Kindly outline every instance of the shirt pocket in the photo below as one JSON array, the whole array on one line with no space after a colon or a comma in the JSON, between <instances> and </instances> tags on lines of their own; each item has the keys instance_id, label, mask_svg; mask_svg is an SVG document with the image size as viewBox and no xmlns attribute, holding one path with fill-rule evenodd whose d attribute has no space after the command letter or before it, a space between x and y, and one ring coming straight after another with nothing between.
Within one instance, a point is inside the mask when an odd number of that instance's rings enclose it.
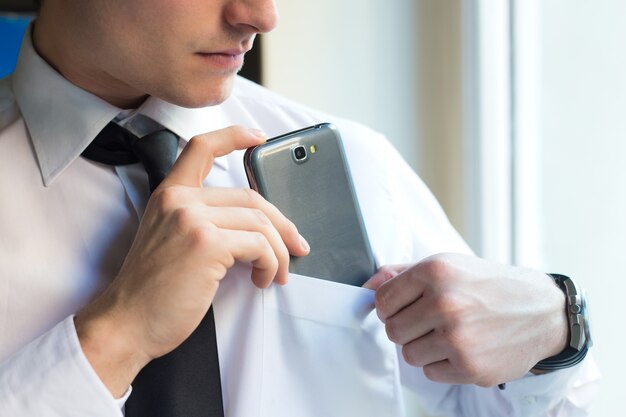
<instances>
[{"instance_id":1,"label":"shirt pocket","mask_svg":"<svg viewBox=\"0 0 626 417\"><path fill-rule=\"evenodd\" d=\"M398 361L395 345L387 339L384 327L374 312L374 292L370 290L291 274L289 283L283 287L273 286L264 291L263 306L264 314L263 369L261 416L331 417L336 416L402 416L404 409L400 392Z\"/></svg>"}]
</instances>

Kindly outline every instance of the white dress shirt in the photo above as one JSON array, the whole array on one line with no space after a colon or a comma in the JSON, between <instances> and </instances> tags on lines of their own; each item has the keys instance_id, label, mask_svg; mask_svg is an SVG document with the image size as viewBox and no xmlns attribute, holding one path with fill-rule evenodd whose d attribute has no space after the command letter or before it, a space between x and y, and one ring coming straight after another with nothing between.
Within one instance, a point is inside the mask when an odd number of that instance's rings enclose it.
<instances>
[{"instance_id":1,"label":"white dress shirt","mask_svg":"<svg viewBox=\"0 0 626 417\"><path fill-rule=\"evenodd\" d=\"M378 265L415 262L437 252L470 252L426 187L381 135L355 123L331 117L296 104L242 78L237 79L232 96L221 105L198 109L184 109L151 97L138 110L126 113L69 83L36 54L27 32L14 75L0 81L0 341L0 416L121 416L123 400L114 399L88 363L80 347L71 317L114 278L131 244L147 200L147 176L138 164L112 168L79 157L84 149L108 122L117 117L122 125L140 130L141 113L181 136L181 149L192 136L235 124L261 129L272 136L322 122L334 122L341 132L367 230ZM225 413L226 417L275 416L404 416L403 386L417 395L426 411L451 416L552 416L583 415L597 384L598 374L591 359L571 369L509 382L505 391L468 385L443 385L427 380L420 369L406 365L373 311L373 291L295 275L287 286L260 290L251 283L248 265L236 264L221 283L214 305ZM248 188L240 151L217 159L204 185Z\"/></svg>"}]
</instances>

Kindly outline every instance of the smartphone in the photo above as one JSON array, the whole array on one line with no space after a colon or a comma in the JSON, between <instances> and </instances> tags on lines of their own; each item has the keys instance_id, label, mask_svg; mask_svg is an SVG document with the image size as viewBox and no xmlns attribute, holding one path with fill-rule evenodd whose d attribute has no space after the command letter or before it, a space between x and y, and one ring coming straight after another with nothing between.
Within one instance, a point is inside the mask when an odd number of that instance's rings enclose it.
<instances>
[{"instance_id":1,"label":"smartphone","mask_svg":"<svg viewBox=\"0 0 626 417\"><path fill-rule=\"evenodd\" d=\"M339 133L335 126L329 123L323 123L270 139L265 143L247 150L244 157L244 164L250 186L275 206L298 227L299 232L309 241L311 251L307 257L291 257L289 271L294 273L351 285L360 286L375 273L376 266L362 218Z\"/></svg>"}]
</instances>

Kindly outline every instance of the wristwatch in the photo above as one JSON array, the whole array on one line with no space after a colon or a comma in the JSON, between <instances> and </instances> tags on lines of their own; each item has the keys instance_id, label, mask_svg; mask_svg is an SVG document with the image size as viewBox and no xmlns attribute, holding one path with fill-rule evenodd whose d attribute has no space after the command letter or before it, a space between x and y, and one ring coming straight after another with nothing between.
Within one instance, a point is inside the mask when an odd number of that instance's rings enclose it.
<instances>
[{"instance_id":1,"label":"wristwatch","mask_svg":"<svg viewBox=\"0 0 626 417\"><path fill-rule=\"evenodd\" d=\"M571 367L581 362L585 357L589 348L593 345L589 327L589 321L584 290L580 289L572 279L566 276L558 274L549 274L557 285L566 295L566 305L569 329L570 339L568 347L560 353L537 363L533 369L547 371L552 371Z\"/></svg>"}]
</instances>

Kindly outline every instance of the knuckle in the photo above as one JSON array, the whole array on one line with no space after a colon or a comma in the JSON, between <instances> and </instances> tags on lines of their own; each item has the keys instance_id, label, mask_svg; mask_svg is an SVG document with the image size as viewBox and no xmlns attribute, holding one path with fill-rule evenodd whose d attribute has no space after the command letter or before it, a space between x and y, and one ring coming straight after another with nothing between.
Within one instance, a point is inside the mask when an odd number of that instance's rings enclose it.
<instances>
[{"instance_id":1,"label":"knuckle","mask_svg":"<svg viewBox=\"0 0 626 417\"><path fill-rule=\"evenodd\" d=\"M210 248L217 251L218 246L216 243L217 239L217 235L216 231L214 227L208 226L210 227L195 227L191 229L188 235L190 242L192 248L196 249L205 250L206 248Z\"/></svg>"},{"instance_id":2,"label":"knuckle","mask_svg":"<svg viewBox=\"0 0 626 417\"><path fill-rule=\"evenodd\" d=\"M263 226L266 227L271 225L272 224L270 220L266 214L260 209L256 208L255 208L250 209L250 210L255 219Z\"/></svg>"},{"instance_id":3,"label":"knuckle","mask_svg":"<svg viewBox=\"0 0 626 417\"><path fill-rule=\"evenodd\" d=\"M226 270L231 268L235 263L236 260L234 256L230 252L226 251L226 253L220 258L223 266L224 266ZM225 273L221 275L225 275Z\"/></svg>"},{"instance_id":4,"label":"knuckle","mask_svg":"<svg viewBox=\"0 0 626 417\"><path fill-rule=\"evenodd\" d=\"M261 250L266 253L269 252L273 252L270 244L267 238L263 233L259 232L252 232L252 237L254 241L254 245Z\"/></svg>"},{"instance_id":5,"label":"knuckle","mask_svg":"<svg viewBox=\"0 0 626 417\"><path fill-rule=\"evenodd\" d=\"M198 135L191 138L187 145L191 147L194 152L199 152L203 154L212 152L211 142L208 135Z\"/></svg>"},{"instance_id":6,"label":"knuckle","mask_svg":"<svg viewBox=\"0 0 626 417\"><path fill-rule=\"evenodd\" d=\"M454 269L451 263L444 257L440 255L435 255L421 262L421 266L428 277L431 281L436 282L440 282L444 283L454 276Z\"/></svg>"},{"instance_id":7,"label":"knuckle","mask_svg":"<svg viewBox=\"0 0 626 417\"><path fill-rule=\"evenodd\" d=\"M183 192L181 188L176 186L172 186L161 189L156 189L152 196L152 200L160 212L164 212L169 210L182 200L182 196Z\"/></svg>"},{"instance_id":8,"label":"knuckle","mask_svg":"<svg viewBox=\"0 0 626 417\"><path fill-rule=\"evenodd\" d=\"M215 277L219 279L223 278L226 274L229 269L234 265L236 260L234 256L228 251L224 251L219 253L219 257L217 257L207 264L206 271L211 277ZM212 280L207 280L207 290L213 290L216 282Z\"/></svg>"},{"instance_id":9,"label":"knuckle","mask_svg":"<svg viewBox=\"0 0 626 417\"><path fill-rule=\"evenodd\" d=\"M175 224L178 230L184 232L193 228L195 224L195 215L192 210L186 207L180 207L175 209L172 213L172 217Z\"/></svg>"},{"instance_id":10,"label":"knuckle","mask_svg":"<svg viewBox=\"0 0 626 417\"><path fill-rule=\"evenodd\" d=\"M262 203L262 198L258 192L252 189L242 189L242 197L246 206L249 207L260 207Z\"/></svg>"},{"instance_id":11,"label":"knuckle","mask_svg":"<svg viewBox=\"0 0 626 417\"><path fill-rule=\"evenodd\" d=\"M462 303L458 296L452 291L443 292L437 293L434 297L433 303L435 311L447 321L451 320L456 321L460 312L462 308Z\"/></svg>"},{"instance_id":12,"label":"knuckle","mask_svg":"<svg viewBox=\"0 0 626 417\"><path fill-rule=\"evenodd\" d=\"M472 324L472 317L475 316L474 308L472 304L472 300L468 300L464 294L455 292L448 292L443 294L439 294L434 301L434 306L432 310L439 316L441 325L448 330L449 335L461 340L466 341L471 340L471 337L467 337L465 329Z\"/></svg>"}]
</instances>

